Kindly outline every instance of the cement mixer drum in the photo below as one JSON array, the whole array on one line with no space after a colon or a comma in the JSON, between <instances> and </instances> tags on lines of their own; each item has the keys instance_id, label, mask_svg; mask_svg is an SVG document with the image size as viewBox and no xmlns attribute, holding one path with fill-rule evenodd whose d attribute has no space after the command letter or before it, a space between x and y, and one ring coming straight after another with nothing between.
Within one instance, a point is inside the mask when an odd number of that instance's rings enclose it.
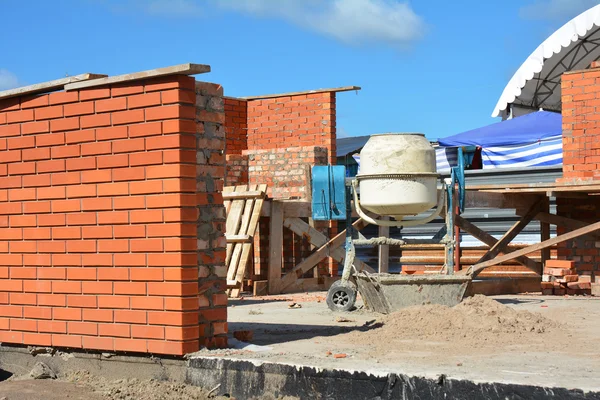
<instances>
[{"instance_id":1,"label":"cement mixer drum","mask_svg":"<svg viewBox=\"0 0 600 400\"><path fill-rule=\"evenodd\" d=\"M382 216L391 216L399 220L404 216L415 215L428 210L437 204L437 182L438 178L435 151L423 134L415 133L388 133L372 135L360 153L360 172L357 178L359 183L360 203L362 208Z\"/></svg>"}]
</instances>

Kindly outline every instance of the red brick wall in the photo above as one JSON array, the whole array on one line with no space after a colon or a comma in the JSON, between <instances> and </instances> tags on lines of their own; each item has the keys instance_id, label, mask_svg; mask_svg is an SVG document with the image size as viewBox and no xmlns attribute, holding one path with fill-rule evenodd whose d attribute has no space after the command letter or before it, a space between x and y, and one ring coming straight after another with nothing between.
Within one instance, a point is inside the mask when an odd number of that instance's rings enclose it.
<instances>
[{"instance_id":1,"label":"red brick wall","mask_svg":"<svg viewBox=\"0 0 600 400\"><path fill-rule=\"evenodd\" d=\"M224 280L216 274L224 256L222 199L218 193L224 175L223 138L207 138L206 122L214 119L217 127L224 115L208 108L197 110L194 78L174 76L165 78L70 92L59 92L33 97L8 99L0 102L0 265L0 341L5 343L80 348L88 350L145 352L178 355L197 350L202 343L223 344L226 327L226 299L222 294ZM197 155L217 153L214 164L197 165ZM200 232L209 239L202 249L198 247ZM205 263L210 273L201 275Z\"/></svg>"},{"instance_id":2,"label":"red brick wall","mask_svg":"<svg viewBox=\"0 0 600 400\"><path fill-rule=\"evenodd\" d=\"M248 149L248 124L247 103L245 100L228 97L224 98L225 117L226 137L226 149L228 155L235 154L241 154L243 150Z\"/></svg>"},{"instance_id":3,"label":"red brick wall","mask_svg":"<svg viewBox=\"0 0 600 400\"><path fill-rule=\"evenodd\" d=\"M580 179L600 179L600 69L592 69L588 70L565 73L562 78L562 105L563 127L563 179L567 180Z\"/></svg>"},{"instance_id":4,"label":"red brick wall","mask_svg":"<svg viewBox=\"0 0 600 400\"><path fill-rule=\"evenodd\" d=\"M335 92L324 92L326 93L305 94L248 101L248 150L262 150L266 149L314 146L328 149L330 163L336 164L336 136L336 101Z\"/></svg>"},{"instance_id":5,"label":"red brick wall","mask_svg":"<svg viewBox=\"0 0 600 400\"><path fill-rule=\"evenodd\" d=\"M591 69L566 73L562 76L563 151L563 176L562 181L575 181L596 180L600 179L600 69ZM600 241L590 236L585 236L558 244L558 258L575 261L576 269L580 275L597 275L600 268ZM562 216L592 223L600 220L600 202L591 195L589 199L557 198L557 213ZM567 233L566 229L558 227L557 234Z\"/></svg>"},{"instance_id":6,"label":"red brick wall","mask_svg":"<svg viewBox=\"0 0 600 400\"><path fill-rule=\"evenodd\" d=\"M240 154L226 154L226 163L227 167L226 172L226 179L225 186L231 186L248 184L249 180L248 169L248 156Z\"/></svg>"}]
</instances>

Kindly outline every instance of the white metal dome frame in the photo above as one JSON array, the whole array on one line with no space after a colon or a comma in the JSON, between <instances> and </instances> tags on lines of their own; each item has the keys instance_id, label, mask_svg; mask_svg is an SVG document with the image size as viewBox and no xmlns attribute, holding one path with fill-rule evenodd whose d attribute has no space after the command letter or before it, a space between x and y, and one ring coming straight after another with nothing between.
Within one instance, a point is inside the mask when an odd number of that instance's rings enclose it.
<instances>
[{"instance_id":1,"label":"white metal dome frame","mask_svg":"<svg viewBox=\"0 0 600 400\"><path fill-rule=\"evenodd\" d=\"M492 113L492 117L502 116L505 120L511 113L511 109L519 109L536 111L542 108L549 111L561 112L561 75L567 71L587 68L591 62L600 58L600 4L582 13L564 25L549 37L530 55L513 76L505 88Z\"/></svg>"}]
</instances>

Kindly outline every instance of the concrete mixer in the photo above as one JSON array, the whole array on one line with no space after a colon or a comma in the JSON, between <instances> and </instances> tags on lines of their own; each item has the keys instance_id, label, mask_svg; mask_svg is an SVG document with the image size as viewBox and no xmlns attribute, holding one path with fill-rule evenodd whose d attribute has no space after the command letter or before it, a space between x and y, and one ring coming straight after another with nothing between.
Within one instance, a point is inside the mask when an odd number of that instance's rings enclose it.
<instances>
[{"instance_id":1,"label":"concrete mixer","mask_svg":"<svg viewBox=\"0 0 600 400\"><path fill-rule=\"evenodd\" d=\"M454 274L454 249L455 245L453 215L455 196L457 192L461 207L464 200L464 167L462 151L459 147L458 166L452 168L450 177L442 182L436 168L436 152L422 133L389 133L372 135L360 152L360 170L356 177L345 180L345 199L346 237L344 266L341 279L335 282L328 291L327 304L331 310L343 311L352 310L358 291L368 309L386 314L407 306L425 304L441 304L453 306L461 301L471 280L469 276ZM354 266L356 247L385 245L401 247L410 244L429 243L433 240L403 240L380 237L366 239L351 225L352 209L367 223L382 226L404 227L426 224L442 214L445 218L446 234L437 242L443 244L445 249L445 264L438 274L416 276L360 271ZM320 219L336 219L331 212L324 218L322 213L314 212L317 207L313 201L313 218ZM319 185L313 184L313 198L318 198ZM427 216L417 219L413 217L432 209ZM329 191L332 186L332 174L328 179ZM320 176L313 171L313 181ZM330 199L329 204L336 205Z\"/></svg>"}]
</instances>

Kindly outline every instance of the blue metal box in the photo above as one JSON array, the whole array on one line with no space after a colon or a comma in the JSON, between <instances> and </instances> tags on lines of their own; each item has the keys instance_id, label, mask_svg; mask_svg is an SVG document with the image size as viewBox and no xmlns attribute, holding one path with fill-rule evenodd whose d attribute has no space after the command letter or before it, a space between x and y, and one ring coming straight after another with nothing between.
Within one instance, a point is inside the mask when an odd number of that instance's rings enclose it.
<instances>
[{"instance_id":1,"label":"blue metal box","mask_svg":"<svg viewBox=\"0 0 600 400\"><path fill-rule=\"evenodd\" d=\"M312 216L313 220L346 220L346 195L345 180L346 170L345 166L312 166Z\"/></svg>"}]
</instances>

